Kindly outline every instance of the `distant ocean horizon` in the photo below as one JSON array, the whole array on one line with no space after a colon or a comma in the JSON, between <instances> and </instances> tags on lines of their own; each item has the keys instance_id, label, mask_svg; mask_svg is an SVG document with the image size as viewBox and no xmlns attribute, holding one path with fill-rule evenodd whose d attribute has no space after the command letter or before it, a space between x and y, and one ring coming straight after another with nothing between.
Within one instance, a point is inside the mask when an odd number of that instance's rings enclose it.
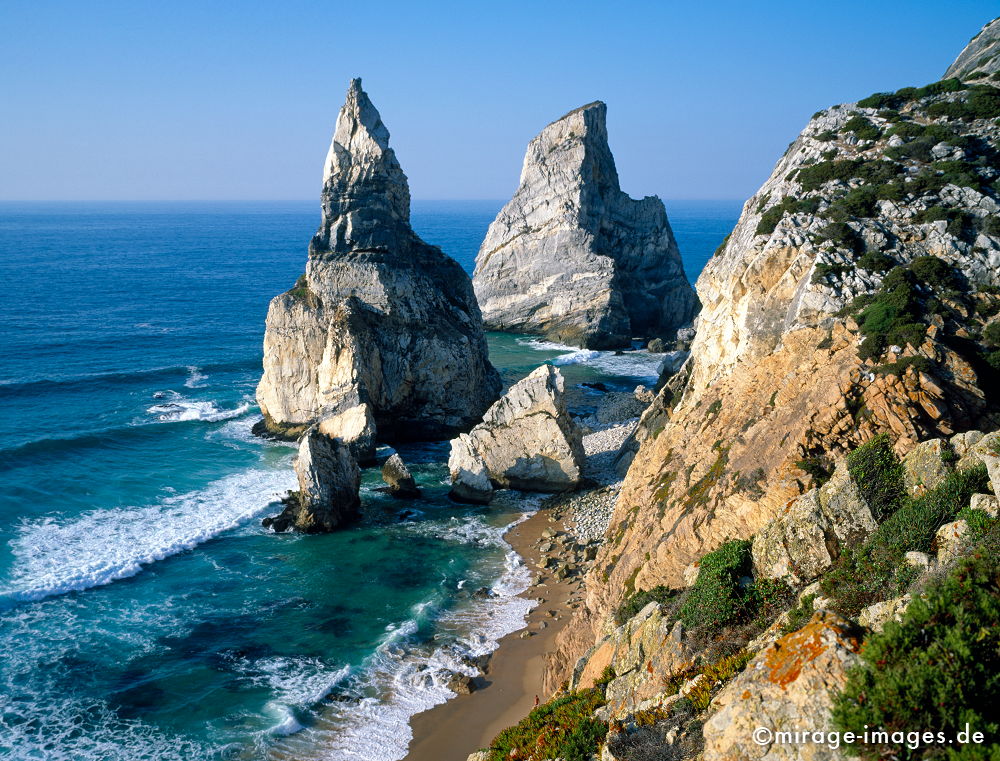
<instances>
[{"instance_id":1,"label":"distant ocean horizon","mask_svg":"<svg viewBox=\"0 0 1000 761\"><path fill-rule=\"evenodd\" d=\"M409 717L449 697L441 677L518 627L530 604L516 595L527 587L528 571L502 538L503 529L537 506L537 498L514 494L488 508L455 505L447 499L447 443L435 442L400 448L428 498L403 504L378 491L378 469L366 470L361 484L367 519L355 527L326 536L275 535L259 525L293 483L293 447L252 436L268 300L292 286L305 267L308 242L320 219L317 202L0 202L0 276L5 284L0 312L0 485L0 758L92 761L306 758L396 760L406 752ZM560 366L569 384L600 381L623 390L654 381L663 355L584 351L518 336L490 334L491 359L509 382L548 360ZM502 201L413 201L411 218L415 232L472 270L475 254ZM665 202L691 282L738 218L741 202ZM472 594L484 586L497 593L486 601Z\"/></svg>"}]
</instances>

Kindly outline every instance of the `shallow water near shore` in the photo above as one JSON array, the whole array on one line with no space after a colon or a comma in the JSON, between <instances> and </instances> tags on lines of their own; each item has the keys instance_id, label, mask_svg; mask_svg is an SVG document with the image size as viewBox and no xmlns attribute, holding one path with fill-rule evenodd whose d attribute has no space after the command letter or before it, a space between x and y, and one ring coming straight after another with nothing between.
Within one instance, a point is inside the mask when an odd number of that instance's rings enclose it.
<instances>
[{"instance_id":1,"label":"shallow water near shore","mask_svg":"<svg viewBox=\"0 0 1000 761\"><path fill-rule=\"evenodd\" d=\"M0 397L5 413L0 419L0 648L0 758L16 759L400 758L406 750L408 716L449 697L442 681L446 671L470 668L462 659L489 651L500 636L518 627L530 603L516 596L528 585L527 571L502 539L503 529L537 506L538 497L510 494L489 509L456 505L446 499L446 443L401 447L427 498L403 503L380 493L377 469L364 472L362 524L328 536L273 535L260 527L260 518L278 510L276 499L293 485L292 447L251 436L267 301L300 275L318 213L313 202L292 203L0 204L0 272L8 284L0 314ZM663 357L642 352L585 352L525 337L492 335L491 357L509 383L546 360L559 365L586 408L589 382L627 390L652 381ZM414 203L413 227L470 269L477 248L500 202ZM739 216L738 203L667 205L692 277ZM474 594L483 586L497 593L488 601Z\"/></svg>"}]
</instances>

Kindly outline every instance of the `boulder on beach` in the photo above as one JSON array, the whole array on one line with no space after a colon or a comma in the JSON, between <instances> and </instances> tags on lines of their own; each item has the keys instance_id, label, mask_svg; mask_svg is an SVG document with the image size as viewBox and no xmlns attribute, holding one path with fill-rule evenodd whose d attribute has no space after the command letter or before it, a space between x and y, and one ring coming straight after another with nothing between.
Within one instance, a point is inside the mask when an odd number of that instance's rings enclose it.
<instances>
[{"instance_id":1,"label":"boulder on beach","mask_svg":"<svg viewBox=\"0 0 1000 761\"><path fill-rule=\"evenodd\" d=\"M313 426L301 437L295 468L299 489L284 500L285 508L278 516L264 518L263 525L279 532L293 529L306 533L318 533L329 532L358 517L360 509L360 471L348 445L340 440L326 436Z\"/></svg>"},{"instance_id":2,"label":"boulder on beach","mask_svg":"<svg viewBox=\"0 0 1000 761\"><path fill-rule=\"evenodd\" d=\"M449 462L455 496L470 489L479 493L486 493L484 479L499 487L546 492L560 492L576 488L581 483L584 452L580 430L566 409L564 379L557 368L546 363L516 384L487 411L482 421L469 432L453 440Z\"/></svg>"}]
</instances>

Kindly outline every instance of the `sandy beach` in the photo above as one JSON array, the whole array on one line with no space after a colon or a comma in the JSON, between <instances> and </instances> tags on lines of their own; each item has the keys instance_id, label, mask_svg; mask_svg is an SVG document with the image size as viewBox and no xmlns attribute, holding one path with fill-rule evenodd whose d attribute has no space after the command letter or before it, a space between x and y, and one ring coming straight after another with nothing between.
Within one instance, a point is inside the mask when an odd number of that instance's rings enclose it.
<instances>
[{"instance_id":1,"label":"sandy beach","mask_svg":"<svg viewBox=\"0 0 1000 761\"><path fill-rule=\"evenodd\" d=\"M479 688L470 695L461 695L414 717L412 723L414 738L405 761L464 761L470 753L486 747L499 731L520 721L532 709L536 694L543 703L548 696L541 692L545 653L552 649L554 638L568 618L568 600L579 587L580 581L573 577L560 582L544 571L524 596L538 600L538 605L529 613L527 628L504 637L491 659L486 674L478 680ZM508 533L506 539L532 568L539 559L538 541L546 528L561 529L560 523L550 521L550 511L543 509ZM524 631L534 632L533 636L523 637Z\"/></svg>"}]
</instances>

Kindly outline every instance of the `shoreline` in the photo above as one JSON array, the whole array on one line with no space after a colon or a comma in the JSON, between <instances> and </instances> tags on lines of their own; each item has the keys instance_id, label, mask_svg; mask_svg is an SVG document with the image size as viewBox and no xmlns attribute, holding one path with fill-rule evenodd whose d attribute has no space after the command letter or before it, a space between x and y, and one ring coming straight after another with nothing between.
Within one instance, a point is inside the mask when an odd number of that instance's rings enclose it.
<instances>
[{"instance_id":1,"label":"shoreline","mask_svg":"<svg viewBox=\"0 0 1000 761\"><path fill-rule=\"evenodd\" d=\"M521 596L538 601L526 617L526 626L503 637L491 656L485 674L476 680L477 688L473 693L460 695L412 717L410 722L413 738L403 761L465 761L470 754L487 747L499 731L520 721L533 709L536 694L542 703L549 698L542 690L545 654L551 650L555 637L568 620L571 599L581 587L583 580L579 576L558 580L553 574L537 567L542 555L539 548L544 530L565 531L561 520L554 519L552 507L542 507L527 520L512 527L503 537L533 571L535 581Z\"/></svg>"}]
</instances>

